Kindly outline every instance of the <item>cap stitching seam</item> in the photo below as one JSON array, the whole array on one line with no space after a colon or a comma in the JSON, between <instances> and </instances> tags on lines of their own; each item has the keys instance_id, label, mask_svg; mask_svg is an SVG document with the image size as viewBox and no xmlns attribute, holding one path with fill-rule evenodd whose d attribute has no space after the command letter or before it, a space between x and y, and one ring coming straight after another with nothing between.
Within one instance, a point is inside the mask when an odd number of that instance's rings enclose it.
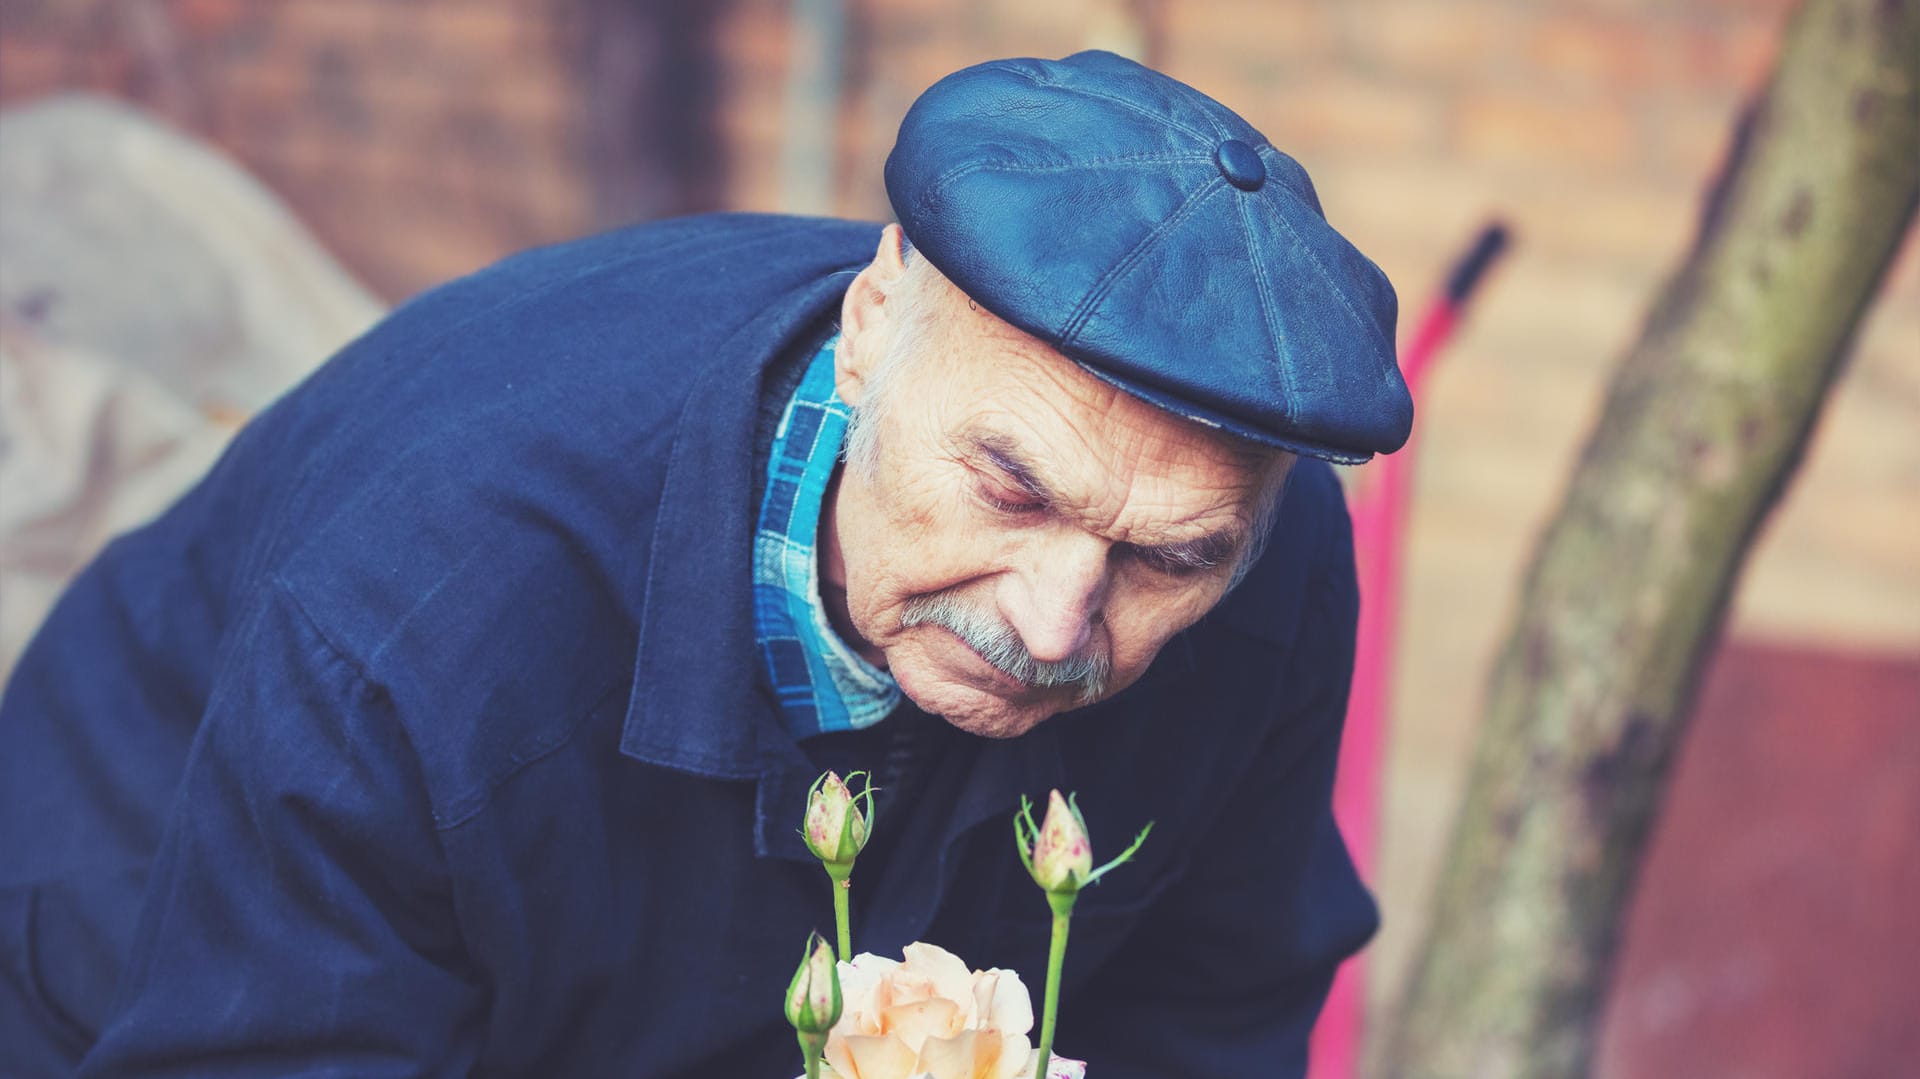
<instances>
[{"instance_id":1,"label":"cap stitching seam","mask_svg":"<svg viewBox=\"0 0 1920 1079\"><path fill-rule=\"evenodd\" d=\"M1215 138L1223 142L1231 139L1231 134L1223 128L1216 116L1196 102L1199 113L1211 129Z\"/></svg>"},{"instance_id":2,"label":"cap stitching seam","mask_svg":"<svg viewBox=\"0 0 1920 1079\"><path fill-rule=\"evenodd\" d=\"M1212 160L1211 155L1203 152L1181 151L1163 153L1118 155L1102 158L1046 164L982 162L956 168L991 169L1006 172L1038 172L1137 164L1205 163Z\"/></svg>"},{"instance_id":3,"label":"cap stitching seam","mask_svg":"<svg viewBox=\"0 0 1920 1079\"><path fill-rule=\"evenodd\" d=\"M1072 343L1097 306L1109 292L1161 237L1192 213L1199 203L1225 184L1224 178L1216 176L1193 191L1181 206L1145 236L1099 280L1070 315L1060 331L1060 343L1063 348Z\"/></svg>"},{"instance_id":4,"label":"cap stitching seam","mask_svg":"<svg viewBox=\"0 0 1920 1079\"><path fill-rule=\"evenodd\" d=\"M1268 167L1270 179L1277 179L1277 172L1292 170L1306 185L1307 191L1303 193L1284 180L1280 181L1280 186L1290 200L1314 212L1325 221L1325 215L1311 181L1303 166L1284 152L1268 143L1256 149L1264 154L1270 154L1277 160L1268 161L1263 156L1263 163Z\"/></svg>"},{"instance_id":5,"label":"cap stitching seam","mask_svg":"<svg viewBox=\"0 0 1920 1079\"><path fill-rule=\"evenodd\" d=\"M1144 237L1099 280L1070 315L1061 332L1061 343L1064 347L1072 342L1106 296L1165 234L1191 214L1198 204L1225 183L1221 177L1215 177L1191 193L1183 204Z\"/></svg>"},{"instance_id":6,"label":"cap stitching seam","mask_svg":"<svg viewBox=\"0 0 1920 1079\"><path fill-rule=\"evenodd\" d=\"M1061 90L1091 98L1106 101L1132 112L1146 119L1158 121L1203 143L1207 142L1208 136L1180 121L1170 117L1158 115L1137 104L1115 96L1072 86L1059 86Z\"/></svg>"},{"instance_id":7,"label":"cap stitching seam","mask_svg":"<svg viewBox=\"0 0 1920 1079\"><path fill-rule=\"evenodd\" d=\"M1097 92L1078 86L1043 79L1030 72L1009 66L1001 68L1026 79L1036 85L1107 102L1132 112L1144 118L1157 121L1205 143L1208 136L1173 118L1159 115L1123 98Z\"/></svg>"},{"instance_id":8,"label":"cap stitching seam","mask_svg":"<svg viewBox=\"0 0 1920 1079\"><path fill-rule=\"evenodd\" d=\"M1068 162L1055 165L1035 165L986 161L975 161L956 166L932 180L926 189L913 203L916 215L942 194L952 182L977 172L986 171L1027 173L1049 171L1065 171L1070 169L1107 167L1116 165L1194 163L1210 160L1206 155L1183 151L1178 153L1167 153L1120 155L1081 162Z\"/></svg>"},{"instance_id":9,"label":"cap stitching seam","mask_svg":"<svg viewBox=\"0 0 1920 1079\"><path fill-rule=\"evenodd\" d=\"M1378 332L1358 310L1310 246L1303 242L1299 232L1276 210L1274 216L1281 226L1285 228L1347 313L1364 329L1372 331L1370 335L1375 337L1378 344ZM1389 340L1386 344L1390 352L1393 345Z\"/></svg>"},{"instance_id":10,"label":"cap stitching seam","mask_svg":"<svg viewBox=\"0 0 1920 1079\"><path fill-rule=\"evenodd\" d=\"M1284 404L1286 422L1290 428L1298 421L1297 409L1298 391L1288 365L1285 361L1277 319L1272 308L1271 283L1257 252L1255 239L1244 199L1234 199L1238 221L1247 245L1249 261L1254 273L1262 315L1273 346L1276 365L1286 397Z\"/></svg>"},{"instance_id":11,"label":"cap stitching seam","mask_svg":"<svg viewBox=\"0 0 1920 1079\"><path fill-rule=\"evenodd\" d=\"M912 203L916 215L941 193L944 187L952 181L970 173L986 168L988 163L975 161L956 166L935 177Z\"/></svg>"}]
</instances>

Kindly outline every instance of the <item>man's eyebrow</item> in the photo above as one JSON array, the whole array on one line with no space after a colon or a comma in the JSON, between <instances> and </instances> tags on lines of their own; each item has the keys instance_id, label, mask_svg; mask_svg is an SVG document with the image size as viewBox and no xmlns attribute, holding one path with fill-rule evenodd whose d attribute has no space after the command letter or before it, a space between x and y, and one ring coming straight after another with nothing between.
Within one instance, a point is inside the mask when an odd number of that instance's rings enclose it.
<instances>
[{"instance_id":1,"label":"man's eyebrow","mask_svg":"<svg viewBox=\"0 0 1920 1079\"><path fill-rule=\"evenodd\" d=\"M1133 549L1158 562L1173 567L1191 569L1210 569L1225 564L1237 556L1242 544L1242 534L1237 530L1221 530L1207 533L1193 539L1165 544L1129 544ZM1037 474L1037 470L1013 439L995 432L972 432L966 440L971 449L1009 477L1023 492L1041 502L1057 504L1059 500Z\"/></svg>"},{"instance_id":2,"label":"man's eyebrow","mask_svg":"<svg viewBox=\"0 0 1920 1079\"><path fill-rule=\"evenodd\" d=\"M1054 493L1038 476L1036 468L1012 439L1000 434L987 432L974 432L967 440L972 449L1009 477L1025 493L1039 501L1051 504L1059 502Z\"/></svg>"},{"instance_id":3,"label":"man's eyebrow","mask_svg":"<svg viewBox=\"0 0 1920 1079\"><path fill-rule=\"evenodd\" d=\"M1134 545L1136 549L1163 563L1181 568L1206 569L1223 565L1236 556L1241 546L1241 536L1235 531L1215 531L1190 540L1161 545Z\"/></svg>"}]
</instances>

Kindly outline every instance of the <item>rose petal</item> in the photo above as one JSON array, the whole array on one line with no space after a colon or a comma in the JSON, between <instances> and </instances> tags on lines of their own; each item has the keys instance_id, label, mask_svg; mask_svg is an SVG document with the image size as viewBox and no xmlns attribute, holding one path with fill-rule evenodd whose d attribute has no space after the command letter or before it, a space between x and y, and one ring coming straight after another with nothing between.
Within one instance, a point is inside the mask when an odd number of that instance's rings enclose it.
<instances>
[{"instance_id":1,"label":"rose petal","mask_svg":"<svg viewBox=\"0 0 1920 1079\"><path fill-rule=\"evenodd\" d=\"M1083 1061L1072 1060L1054 1055L1051 1059L1047 1075L1049 1079L1084 1079L1086 1072L1086 1065Z\"/></svg>"},{"instance_id":2,"label":"rose petal","mask_svg":"<svg viewBox=\"0 0 1920 1079\"><path fill-rule=\"evenodd\" d=\"M959 1006L948 1000L933 997L913 1004L888 1008L883 1014L882 1032L896 1037L916 1052L920 1051L928 1038L949 1036L962 1029Z\"/></svg>"},{"instance_id":3,"label":"rose petal","mask_svg":"<svg viewBox=\"0 0 1920 1079\"><path fill-rule=\"evenodd\" d=\"M857 1079L854 1073L853 1062L846 1043L850 1036L861 1036L840 1033L841 1026L837 1024L834 1032L830 1034L823 1052L823 1072L828 1065L846 1079Z\"/></svg>"},{"instance_id":4,"label":"rose petal","mask_svg":"<svg viewBox=\"0 0 1920 1079\"><path fill-rule=\"evenodd\" d=\"M950 952L935 945L917 942L905 946L903 953L906 966L932 980L934 993L940 997L960 1003L971 1002L973 974L964 962Z\"/></svg>"},{"instance_id":5,"label":"rose petal","mask_svg":"<svg viewBox=\"0 0 1920 1079\"><path fill-rule=\"evenodd\" d=\"M951 1037L929 1039L920 1052L919 1066L937 1079L987 1079L999 1057L999 1037L975 1031L965 1031Z\"/></svg>"},{"instance_id":6,"label":"rose petal","mask_svg":"<svg viewBox=\"0 0 1920 1079\"><path fill-rule=\"evenodd\" d=\"M986 1028L995 1026L991 1021L993 998L998 990L1000 975L999 970L974 971L966 1010L968 1014L968 1026L975 1028Z\"/></svg>"},{"instance_id":7,"label":"rose petal","mask_svg":"<svg viewBox=\"0 0 1920 1079\"><path fill-rule=\"evenodd\" d=\"M894 1037L857 1035L846 1038L843 1043L844 1063L837 1059L831 1061L846 1079L899 1079L916 1073L916 1054Z\"/></svg>"},{"instance_id":8,"label":"rose petal","mask_svg":"<svg viewBox=\"0 0 1920 1079\"><path fill-rule=\"evenodd\" d=\"M850 962L838 963L843 1003L842 1019L835 1029L844 1029L849 1033L880 1033L880 1013L885 1004L879 997L890 975L900 967L899 962L867 953L860 953Z\"/></svg>"},{"instance_id":9,"label":"rose petal","mask_svg":"<svg viewBox=\"0 0 1920 1079\"><path fill-rule=\"evenodd\" d=\"M1034 1023L1029 991L1016 972L1008 970L969 971L958 957L934 945L916 943L905 949L905 962L896 962L865 953L840 967L844 1005L842 1018L828 1038L826 1061L841 1079L1028 1079L1038 1059L1027 1036Z\"/></svg>"},{"instance_id":10,"label":"rose petal","mask_svg":"<svg viewBox=\"0 0 1920 1079\"><path fill-rule=\"evenodd\" d=\"M986 972L995 976L990 998L979 1002L977 1026L995 1028L1005 1034L1025 1034L1032 1030L1034 1022L1030 993L1017 972L995 968Z\"/></svg>"},{"instance_id":11,"label":"rose petal","mask_svg":"<svg viewBox=\"0 0 1920 1079\"><path fill-rule=\"evenodd\" d=\"M904 966L887 979L883 990L884 998L879 1000L881 1007L910 1005L936 998L934 982L922 972L908 966Z\"/></svg>"},{"instance_id":12,"label":"rose petal","mask_svg":"<svg viewBox=\"0 0 1920 1079\"><path fill-rule=\"evenodd\" d=\"M989 1079L1026 1079L1034 1074L1038 1060L1038 1052L1023 1034L1001 1036L1000 1056Z\"/></svg>"}]
</instances>

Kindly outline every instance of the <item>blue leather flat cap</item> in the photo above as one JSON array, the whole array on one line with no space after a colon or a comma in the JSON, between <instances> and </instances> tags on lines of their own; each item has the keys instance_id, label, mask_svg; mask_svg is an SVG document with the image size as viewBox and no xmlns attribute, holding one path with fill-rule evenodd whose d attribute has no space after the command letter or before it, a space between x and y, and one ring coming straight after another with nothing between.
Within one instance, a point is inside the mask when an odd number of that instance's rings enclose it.
<instances>
[{"instance_id":1,"label":"blue leather flat cap","mask_svg":"<svg viewBox=\"0 0 1920 1079\"><path fill-rule=\"evenodd\" d=\"M1071 358L1096 375L1155 405L1258 442L1348 464L1403 446L1410 432L1413 408L1395 356L1396 296L1383 273L1326 222L1307 173L1238 115L1195 89L1116 55L1091 50L1059 60L1009 59L968 67L935 83L910 108L886 166L886 184L895 213L913 246L975 301Z\"/></svg>"}]
</instances>

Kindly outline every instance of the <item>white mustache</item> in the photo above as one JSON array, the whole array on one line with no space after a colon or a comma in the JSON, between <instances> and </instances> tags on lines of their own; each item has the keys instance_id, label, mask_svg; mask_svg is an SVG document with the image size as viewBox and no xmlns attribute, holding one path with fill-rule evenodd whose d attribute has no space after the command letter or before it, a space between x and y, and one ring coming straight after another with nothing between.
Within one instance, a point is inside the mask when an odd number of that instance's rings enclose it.
<instances>
[{"instance_id":1,"label":"white mustache","mask_svg":"<svg viewBox=\"0 0 1920 1079\"><path fill-rule=\"evenodd\" d=\"M901 629L930 624L945 628L960 638L992 666L1023 685L1035 688L1077 688L1077 704L1088 704L1098 699L1104 692L1111 674L1111 659L1104 649L1096 649L1056 662L1035 660L1012 627L991 613L970 606L948 594L940 593L909 599L903 607Z\"/></svg>"}]
</instances>

